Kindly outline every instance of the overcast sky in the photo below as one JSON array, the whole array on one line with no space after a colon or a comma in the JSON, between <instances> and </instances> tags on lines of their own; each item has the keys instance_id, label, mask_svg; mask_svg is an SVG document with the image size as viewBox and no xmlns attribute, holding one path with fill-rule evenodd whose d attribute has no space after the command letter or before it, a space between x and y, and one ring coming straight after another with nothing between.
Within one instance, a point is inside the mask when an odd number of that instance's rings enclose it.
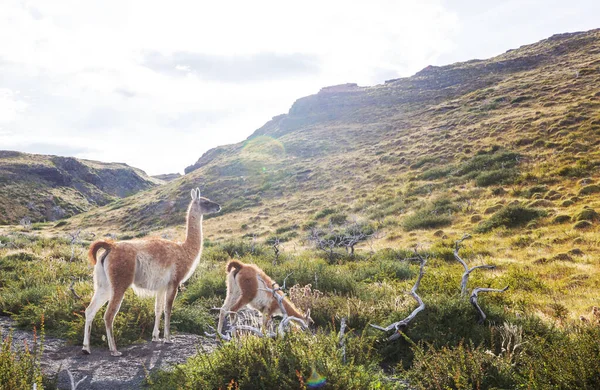
<instances>
[{"instance_id":1,"label":"overcast sky","mask_svg":"<svg viewBox=\"0 0 600 390\"><path fill-rule=\"evenodd\" d=\"M0 0L0 149L72 156L106 161L123 162L143 169L150 174L181 172L211 147L241 141L274 116L286 112L297 98L315 93L323 86L352 82L371 86L392 78L410 76L427 65L440 65L477 58L486 58L557 33L587 30L600 27L600 0L514 0L312 1L248 1L52 0L26 1Z\"/></svg>"}]
</instances>

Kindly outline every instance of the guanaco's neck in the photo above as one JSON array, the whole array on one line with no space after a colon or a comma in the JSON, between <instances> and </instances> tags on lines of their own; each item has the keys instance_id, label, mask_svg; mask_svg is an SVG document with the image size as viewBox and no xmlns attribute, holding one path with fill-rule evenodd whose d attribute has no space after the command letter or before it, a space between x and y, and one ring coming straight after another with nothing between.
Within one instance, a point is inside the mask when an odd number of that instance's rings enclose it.
<instances>
[{"instance_id":1,"label":"guanaco's neck","mask_svg":"<svg viewBox=\"0 0 600 390\"><path fill-rule=\"evenodd\" d=\"M201 214L197 214L191 213L191 207L188 212L187 219L187 225L186 238L183 244L183 246L190 255L195 258L198 253L202 250L203 242L202 223L203 217Z\"/></svg>"},{"instance_id":2,"label":"guanaco's neck","mask_svg":"<svg viewBox=\"0 0 600 390\"><path fill-rule=\"evenodd\" d=\"M282 302L285 308L288 315L289 316L297 317L299 318L303 318L304 314L299 311L293 304L286 299Z\"/></svg>"}]
</instances>

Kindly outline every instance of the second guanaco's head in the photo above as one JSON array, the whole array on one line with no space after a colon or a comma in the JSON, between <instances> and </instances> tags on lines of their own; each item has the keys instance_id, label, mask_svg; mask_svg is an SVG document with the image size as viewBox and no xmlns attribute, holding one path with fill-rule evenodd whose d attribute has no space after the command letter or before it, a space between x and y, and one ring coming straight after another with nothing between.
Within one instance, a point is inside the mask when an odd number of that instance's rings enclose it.
<instances>
[{"instance_id":1,"label":"second guanaco's head","mask_svg":"<svg viewBox=\"0 0 600 390\"><path fill-rule=\"evenodd\" d=\"M199 188L191 189L191 196L192 200L190 206L190 213L198 215L210 214L219 212L221 209L220 205L205 198L200 196L200 192Z\"/></svg>"}]
</instances>

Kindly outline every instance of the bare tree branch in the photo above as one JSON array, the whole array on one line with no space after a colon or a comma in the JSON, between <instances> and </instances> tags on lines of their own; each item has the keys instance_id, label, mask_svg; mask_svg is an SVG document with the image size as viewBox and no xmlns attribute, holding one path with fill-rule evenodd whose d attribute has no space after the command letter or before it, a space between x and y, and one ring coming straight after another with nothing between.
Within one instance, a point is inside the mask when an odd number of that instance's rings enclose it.
<instances>
[{"instance_id":1,"label":"bare tree branch","mask_svg":"<svg viewBox=\"0 0 600 390\"><path fill-rule=\"evenodd\" d=\"M481 308L478 303L478 293L483 292L504 292L510 287L508 286L507 286L503 289L481 288L475 288L472 293L470 297L470 301L473 306L477 309L480 316L479 324L483 324L487 317L486 315Z\"/></svg>"},{"instance_id":2,"label":"bare tree branch","mask_svg":"<svg viewBox=\"0 0 600 390\"><path fill-rule=\"evenodd\" d=\"M70 370L67 370L67 373L69 377L71 386L71 390L76 390L79 385L88 377L86 376L85 376L77 382L75 384L75 381L73 375Z\"/></svg>"},{"instance_id":3,"label":"bare tree branch","mask_svg":"<svg viewBox=\"0 0 600 390\"><path fill-rule=\"evenodd\" d=\"M273 297L277 302L282 313L283 318L279 324L278 329L278 333L281 337L285 334L285 330L289 325L290 321L296 322L300 325L303 330L308 329L308 325L303 319L293 316L288 315L283 302L285 298L286 294L281 290L285 288L287 279L291 274L290 272L285 278L282 287L276 287L277 283L273 283L272 288L267 287L266 282L258 274L257 277L258 281L262 283L266 287L258 290L270 292L273 296Z\"/></svg>"},{"instance_id":4,"label":"bare tree branch","mask_svg":"<svg viewBox=\"0 0 600 390\"><path fill-rule=\"evenodd\" d=\"M465 234L461 239L456 241L455 245L454 254L455 259L460 262L463 267L465 271L462 276L461 283L461 296L465 296L467 293L467 287L468 279L471 273L472 272L477 269L494 269L497 267L493 265L482 265L476 266L469 268L465 261L459 256L458 251L459 253L460 244L465 240L472 236Z\"/></svg>"},{"instance_id":5,"label":"bare tree branch","mask_svg":"<svg viewBox=\"0 0 600 390\"><path fill-rule=\"evenodd\" d=\"M346 355L345 336L344 338L346 327L347 327L346 320L346 316L341 319L340 327L340 331L338 337L338 343L341 349L342 357L342 361L345 365L346 361Z\"/></svg>"},{"instance_id":6,"label":"bare tree branch","mask_svg":"<svg viewBox=\"0 0 600 390\"><path fill-rule=\"evenodd\" d=\"M74 297L76 298L74 299L80 300L82 299L81 296L80 296L76 293L74 288L74 284L77 279L75 277L71 277L71 285L70 283L69 289Z\"/></svg>"},{"instance_id":7,"label":"bare tree branch","mask_svg":"<svg viewBox=\"0 0 600 390\"><path fill-rule=\"evenodd\" d=\"M407 326L416 316L420 312L425 309L425 304L416 292L420 284L422 278L424 274L424 267L428 259L422 257L418 252L415 246L415 253L417 257L420 261L420 269L418 278L410 292L411 296L415 299L419 306L411 312L411 314L402 320L389 325L390 326L385 327L377 326L379 325L370 324L370 326L376 329L386 332L390 331L395 330L395 333L388 338L388 341L392 341L398 339L400 335L401 330Z\"/></svg>"}]
</instances>

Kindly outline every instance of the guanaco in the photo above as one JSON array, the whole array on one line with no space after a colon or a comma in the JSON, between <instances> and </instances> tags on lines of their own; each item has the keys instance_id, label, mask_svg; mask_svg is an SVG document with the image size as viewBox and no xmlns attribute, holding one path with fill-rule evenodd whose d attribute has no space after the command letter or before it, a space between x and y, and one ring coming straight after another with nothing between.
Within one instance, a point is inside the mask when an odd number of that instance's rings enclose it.
<instances>
[{"instance_id":1,"label":"guanaco","mask_svg":"<svg viewBox=\"0 0 600 390\"><path fill-rule=\"evenodd\" d=\"M191 191L191 200L187 213L187 229L185 242L179 243L157 238L117 242L102 240L92 243L89 250L88 257L94 269L94 294L90 304L85 311L86 317L84 338L82 352L90 354L90 338L92 322L98 310L108 301L108 306L104 316L108 344L112 356L119 356L113 334L113 322L122 302L126 290L131 286L137 295L155 297L155 321L152 337L152 341L159 341L159 326L162 314L164 311L164 342L171 343L170 322L172 308L179 286L193 274L200 260L203 244L202 222L204 214L216 213L221 209L218 204L200 196L200 191L197 187ZM96 256L100 249L104 250L100 258Z\"/></svg>"},{"instance_id":2,"label":"guanaco","mask_svg":"<svg viewBox=\"0 0 600 390\"><path fill-rule=\"evenodd\" d=\"M282 314L278 303L271 293L262 289L273 287L273 280L267 275L257 266L253 264L246 264L237 260L232 260L227 263L226 269L227 271L227 295L224 303L220 311L219 320L217 329L219 334L222 334L225 317L227 313L236 312L247 305L259 311L263 314L263 327L265 328L273 315L278 315ZM288 315L299 318L304 319L306 323L312 322L310 315L310 308L304 315L286 296L282 302ZM262 285L257 276L258 275L266 285ZM277 291L278 294L282 295L282 291Z\"/></svg>"}]
</instances>

